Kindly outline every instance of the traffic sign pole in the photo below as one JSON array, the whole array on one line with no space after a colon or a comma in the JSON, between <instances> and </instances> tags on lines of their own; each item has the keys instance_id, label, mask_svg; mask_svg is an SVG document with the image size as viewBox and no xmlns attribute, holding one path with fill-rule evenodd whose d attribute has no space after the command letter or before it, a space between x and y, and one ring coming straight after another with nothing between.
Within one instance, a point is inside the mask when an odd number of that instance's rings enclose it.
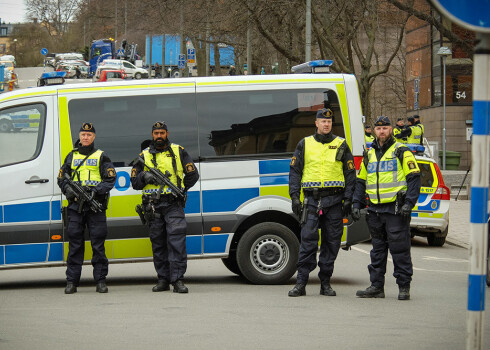
<instances>
[{"instance_id":1,"label":"traffic sign pole","mask_svg":"<svg viewBox=\"0 0 490 350\"><path fill-rule=\"evenodd\" d=\"M475 49L473 79L473 123L472 154L471 203L470 228L471 232L470 239L470 269L468 283L468 301L466 349L483 349L484 319L486 281L488 244L488 223L489 177L490 138L490 34L477 34L479 42Z\"/></svg>"}]
</instances>

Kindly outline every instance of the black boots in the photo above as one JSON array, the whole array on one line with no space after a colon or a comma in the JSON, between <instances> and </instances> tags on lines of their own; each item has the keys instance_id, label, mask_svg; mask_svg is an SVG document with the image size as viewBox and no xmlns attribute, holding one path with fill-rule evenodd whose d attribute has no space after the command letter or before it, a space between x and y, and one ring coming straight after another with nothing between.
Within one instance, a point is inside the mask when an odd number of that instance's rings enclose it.
<instances>
[{"instance_id":1,"label":"black boots","mask_svg":"<svg viewBox=\"0 0 490 350\"><path fill-rule=\"evenodd\" d=\"M297 297L306 295L305 286L306 285L301 284L297 284L288 292L288 296L291 297Z\"/></svg>"},{"instance_id":2,"label":"black boots","mask_svg":"<svg viewBox=\"0 0 490 350\"><path fill-rule=\"evenodd\" d=\"M153 292L159 292L171 290L170 289L169 283L165 280L159 280L158 282L152 289Z\"/></svg>"},{"instance_id":3,"label":"black boots","mask_svg":"<svg viewBox=\"0 0 490 350\"><path fill-rule=\"evenodd\" d=\"M399 289L398 301L399 300L409 300L410 298L410 286L403 286L405 287L400 286Z\"/></svg>"},{"instance_id":4,"label":"black boots","mask_svg":"<svg viewBox=\"0 0 490 350\"><path fill-rule=\"evenodd\" d=\"M74 282L67 282L67 284L64 291L65 294L73 294L77 292L77 287L72 283Z\"/></svg>"},{"instance_id":5,"label":"black boots","mask_svg":"<svg viewBox=\"0 0 490 350\"><path fill-rule=\"evenodd\" d=\"M105 281L99 281L96 286L96 292L101 293L108 293L108 289Z\"/></svg>"},{"instance_id":6,"label":"black boots","mask_svg":"<svg viewBox=\"0 0 490 350\"><path fill-rule=\"evenodd\" d=\"M356 296L362 298L385 298L384 289L385 288L381 288L372 285L365 290L361 290L357 291Z\"/></svg>"},{"instance_id":7,"label":"black boots","mask_svg":"<svg viewBox=\"0 0 490 350\"><path fill-rule=\"evenodd\" d=\"M178 280L174 283L173 284L174 287L173 292L176 293L188 293L188 289L184 284L182 280Z\"/></svg>"},{"instance_id":8,"label":"black boots","mask_svg":"<svg viewBox=\"0 0 490 350\"><path fill-rule=\"evenodd\" d=\"M320 295L329 296L336 296L336 292L331 288L330 281L326 280L324 281L322 281L321 284Z\"/></svg>"}]
</instances>

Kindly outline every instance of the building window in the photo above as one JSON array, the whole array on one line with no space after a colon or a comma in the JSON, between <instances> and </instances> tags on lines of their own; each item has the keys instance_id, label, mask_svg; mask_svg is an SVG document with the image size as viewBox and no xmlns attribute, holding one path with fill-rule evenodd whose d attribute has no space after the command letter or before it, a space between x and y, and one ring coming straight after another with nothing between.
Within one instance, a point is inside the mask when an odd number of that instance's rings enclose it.
<instances>
[{"instance_id":1,"label":"building window","mask_svg":"<svg viewBox=\"0 0 490 350\"><path fill-rule=\"evenodd\" d=\"M0 53L2 53L2 54L6 52L6 44L0 44Z\"/></svg>"},{"instance_id":2,"label":"building window","mask_svg":"<svg viewBox=\"0 0 490 350\"><path fill-rule=\"evenodd\" d=\"M5 26L4 28L0 28L0 36L7 36L7 29Z\"/></svg>"}]
</instances>

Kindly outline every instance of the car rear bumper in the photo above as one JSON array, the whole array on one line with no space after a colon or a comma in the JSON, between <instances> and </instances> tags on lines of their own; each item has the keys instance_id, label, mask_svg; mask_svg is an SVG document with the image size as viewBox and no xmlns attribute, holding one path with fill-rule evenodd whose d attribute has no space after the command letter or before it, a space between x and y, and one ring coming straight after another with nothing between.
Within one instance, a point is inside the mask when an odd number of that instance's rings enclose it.
<instances>
[{"instance_id":1,"label":"car rear bumper","mask_svg":"<svg viewBox=\"0 0 490 350\"><path fill-rule=\"evenodd\" d=\"M439 231L443 232L447 229L449 222L449 212L443 213L435 213L414 212L412 215L410 227L421 231L428 232L435 232Z\"/></svg>"}]
</instances>

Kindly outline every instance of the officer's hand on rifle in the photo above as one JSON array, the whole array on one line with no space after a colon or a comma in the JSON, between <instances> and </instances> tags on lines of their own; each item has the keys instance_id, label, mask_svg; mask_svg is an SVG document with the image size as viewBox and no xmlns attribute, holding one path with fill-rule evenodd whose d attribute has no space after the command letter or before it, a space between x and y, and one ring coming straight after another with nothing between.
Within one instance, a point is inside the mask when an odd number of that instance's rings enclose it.
<instances>
[{"instance_id":1,"label":"officer's hand on rifle","mask_svg":"<svg viewBox=\"0 0 490 350\"><path fill-rule=\"evenodd\" d=\"M412 206L410 204L406 203L401 207L400 214L406 219L411 217Z\"/></svg>"},{"instance_id":2,"label":"officer's hand on rifle","mask_svg":"<svg viewBox=\"0 0 490 350\"><path fill-rule=\"evenodd\" d=\"M297 197L293 197L292 200L292 209L293 213L297 215L299 217L301 216L302 208L302 204L299 198Z\"/></svg>"},{"instance_id":3,"label":"officer's hand on rifle","mask_svg":"<svg viewBox=\"0 0 490 350\"><path fill-rule=\"evenodd\" d=\"M342 207L342 215L343 217L347 217L352 211L352 204L351 200L348 199L344 199Z\"/></svg>"},{"instance_id":4,"label":"officer's hand on rifle","mask_svg":"<svg viewBox=\"0 0 490 350\"><path fill-rule=\"evenodd\" d=\"M157 182L155 176L149 172L145 172L143 176L143 179L146 184L157 184Z\"/></svg>"},{"instance_id":5,"label":"officer's hand on rifle","mask_svg":"<svg viewBox=\"0 0 490 350\"><path fill-rule=\"evenodd\" d=\"M352 217L354 221L358 221L361 217L361 214L360 209L356 208L353 208L352 211Z\"/></svg>"},{"instance_id":6,"label":"officer's hand on rifle","mask_svg":"<svg viewBox=\"0 0 490 350\"><path fill-rule=\"evenodd\" d=\"M69 200L74 199L76 197L76 193L75 192L70 186L66 186L65 193L65 195L68 201Z\"/></svg>"}]
</instances>

